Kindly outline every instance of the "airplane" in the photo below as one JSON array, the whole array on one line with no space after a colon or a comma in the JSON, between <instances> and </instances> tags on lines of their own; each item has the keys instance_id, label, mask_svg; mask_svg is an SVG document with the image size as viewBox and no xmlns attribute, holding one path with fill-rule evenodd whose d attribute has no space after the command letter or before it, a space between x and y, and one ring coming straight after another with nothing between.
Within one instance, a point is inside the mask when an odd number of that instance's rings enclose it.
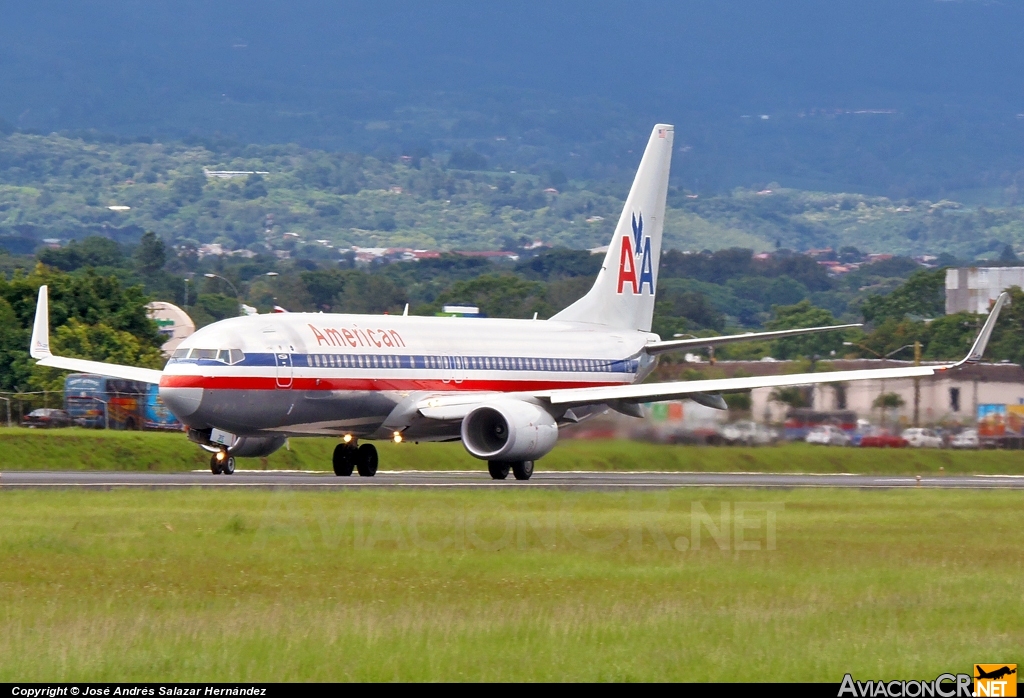
<instances>
[{"instance_id":1,"label":"airplane","mask_svg":"<svg viewBox=\"0 0 1024 698\"><path fill-rule=\"evenodd\" d=\"M236 457L265 457L282 446L288 437L331 436L338 438L331 462L337 476L374 476L378 466L378 452L370 441L459 441L476 458L486 462L491 478L529 480L536 461L556 447L560 428L609 410L642 417L641 403L686 398L720 409L727 409L721 393L767 387L930 376L980 359L1007 294L999 297L967 357L956 364L643 384L663 353L751 340L771 339L848 328L843 325L705 338L663 340L651 331L674 133L673 125L659 124L654 127L601 268L589 293L547 320L432 317L287 312L229 318L201 328L177 347L162 371L52 355L49 345L47 286L40 287L29 354L42 365L158 384L161 400L187 429L188 438L210 452L213 474L233 474Z\"/></svg>"},{"instance_id":2,"label":"airplane","mask_svg":"<svg viewBox=\"0 0 1024 698\"><path fill-rule=\"evenodd\" d=\"M990 672L986 672L976 665L977 674L976 679L990 679L997 680L1016 673L1016 668L1012 669L1008 666L1004 666Z\"/></svg>"}]
</instances>

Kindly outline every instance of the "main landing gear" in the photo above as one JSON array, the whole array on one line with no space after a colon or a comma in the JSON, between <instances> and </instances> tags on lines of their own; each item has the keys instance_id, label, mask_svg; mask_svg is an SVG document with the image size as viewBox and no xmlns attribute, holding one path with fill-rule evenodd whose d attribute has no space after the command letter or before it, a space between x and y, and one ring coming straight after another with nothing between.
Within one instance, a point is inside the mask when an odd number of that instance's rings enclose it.
<instances>
[{"instance_id":1,"label":"main landing gear","mask_svg":"<svg viewBox=\"0 0 1024 698\"><path fill-rule=\"evenodd\" d=\"M210 465L212 473L216 475L221 474L232 475L235 470L235 458L222 449L213 454L211 457Z\"/></svg>"},{"instance_id":2,"label":"main landing gear","mask_svg":"<svg viewBox=\"0 0 1024 698\"><path fill-rule=\"evenodd\" d=\"M378 456L376 448L371 444L357 445L354 440L347 443L337 444L333 454L333 466L336 476L346 477L351 476L355 469L362 477L371 477L376 474L378 467Z\"/></svg>"},{"instance_id":3,"label":"main landing gear","mask_svg":"<svg viewBox=\"0 0 1024 698\"><path fill-rule=\"evenodd\" d=\"M529 480L533 474L534 468L534 461L529 460L525 461L488 461L488 471L492 478L496 480L505 480L509 474L510 468L516 480Z\"/></svg>"}]
</instances>

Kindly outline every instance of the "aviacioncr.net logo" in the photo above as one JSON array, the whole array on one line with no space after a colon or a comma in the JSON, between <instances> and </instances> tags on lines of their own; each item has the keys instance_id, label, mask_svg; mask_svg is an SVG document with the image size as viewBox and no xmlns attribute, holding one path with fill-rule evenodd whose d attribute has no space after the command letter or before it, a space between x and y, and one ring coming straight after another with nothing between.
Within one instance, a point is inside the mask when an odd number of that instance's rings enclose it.
<instances>
[{"instance_id":1,"label":"aviacioncr.net logo","mask_svg":"<svg viewBox=\"0 0 1024 698\"><path fill-rule=\"evenodd\" d=\"M623 235L621 239L619 267L617 289L617 294L623 294L625 289L629 289L633 295L643 295L645 284L651 296L655 293L653 273L653 263L651 251L651 236L643 234L643 218L642 213L632 215L632 235Z\"/></svg>"}]
</instances>

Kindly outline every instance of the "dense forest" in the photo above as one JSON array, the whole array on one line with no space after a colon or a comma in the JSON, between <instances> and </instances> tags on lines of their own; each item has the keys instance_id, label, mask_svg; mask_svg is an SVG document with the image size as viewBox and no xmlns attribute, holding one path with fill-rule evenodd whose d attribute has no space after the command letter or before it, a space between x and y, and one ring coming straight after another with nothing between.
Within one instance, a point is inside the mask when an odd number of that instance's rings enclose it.
<instances>
[{"instance_id":1,"label":"dense forest","mask_svg":"<svg viewBox=\"0 0 1024 698\"><path fill-rule=\"evenodd\" d=\"M100 235L135 245L144 230L154 231L176 249L198 249L202 244L219 243L228 252L266 253L337 262L350 246L419 248L444 250L519 249L538 239L550 245L581 249L607 244L631 179L576 180L554 167L537 167L525 172L497 170L483 153L471 148L445 153L418 149L376 156L315 150L293 145L266 146L197 139L164 143L91 134L35 135L14 131L0 135L0 247L16 254L31 254L47 239L68 240ZM673 185L666 219L665 248L689 251L747 248L757 251L857 248L860 252L945 255L968 260L996 257L1005 247L1024 248L1024 212L1012 190L1005 206L968 206L952 201L784 190L769 182L759 189L737 189L726 194L706 196ZM263 172L224 179L206 175L206 171Z\"/></svg>"},{"instance_id":2,"label":"dense forest","mask_svg":"<svg viewBox=\"0 0 1024 698\"><path fill-rule=\"evenodd\" d=\"M265 312L276 304L292 310L368 313L401 312L407 302L414 314L435 314L447 303L472 303L491 317L546 317L579 297L589 287L600 265L600 257L584 251L550 248L512 263L453 254L420 261L361 266L261 255L252 258L191 256L176 253L151 231L130 247L97 235L58 249L44 248L36 256L0 255L0 318L0 390L58 388L60 373L33 365L26 351L38 285L50 284L54 348L71 356L156 367L162 363L155 325L145 318L144 303L153 298L182 303L199 325L239 314L243 302ZM967 351L981 318L968 314L943 316L944 269L928 270L903 257L866 265L837 282L809 257L789 253L756 260L750 250L732 249L713 253L685 254L673 251L664 256L653 330L667 338L675 334L706 336L753 326L775 329L833 324L839 319L867 322L866 327L839 333L720 348L719 359L875 357L897 353L920 341L925 359L954 359ZM1017 290L990 347L991 358L1024 361L1024 294ZM844 308L835 314L820 302L828 299Z\"/></svg>"}]
</instances>

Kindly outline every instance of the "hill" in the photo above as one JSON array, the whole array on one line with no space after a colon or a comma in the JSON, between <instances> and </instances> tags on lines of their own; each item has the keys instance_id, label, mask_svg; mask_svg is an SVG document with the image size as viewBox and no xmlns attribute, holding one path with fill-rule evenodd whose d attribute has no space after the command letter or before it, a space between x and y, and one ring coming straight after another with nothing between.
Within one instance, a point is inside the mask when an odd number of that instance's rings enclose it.
<instances>
[{"instance_id":1,"label":"hill","mask_svg":"<svg viewBox=\"0 0 1024 698\"><path fill-rule=\"evenodd\" d=\"M0 137L0 247L21 254L33 253L45 238L76 239L98 234L132 244L148 229L181 248L216 242L229 250L271 251L322 260L336 259L349 246L426 248L444 250L514 249L534 240L579 249L607 244L631 179L570 180L560 168L539 166L524 172L498 170L481 151L467 149L445 154L411 149L408 154L371 156L311 149L293 145L245 145L197 139L164 143L83 134L37 135L15 132ZM952 202L799 191L769 183L759 190L741 189L707 197L673 186L666 224L666 249L695 250L740 247L762 250L857 247L860 251L896 254L948 254L967 259L994 256L1008 244L1024 247L1024 208L1014 205L983 207ZM204 170L266 173L222 179L205 175Z\"/></svg>"}]
</instances>

